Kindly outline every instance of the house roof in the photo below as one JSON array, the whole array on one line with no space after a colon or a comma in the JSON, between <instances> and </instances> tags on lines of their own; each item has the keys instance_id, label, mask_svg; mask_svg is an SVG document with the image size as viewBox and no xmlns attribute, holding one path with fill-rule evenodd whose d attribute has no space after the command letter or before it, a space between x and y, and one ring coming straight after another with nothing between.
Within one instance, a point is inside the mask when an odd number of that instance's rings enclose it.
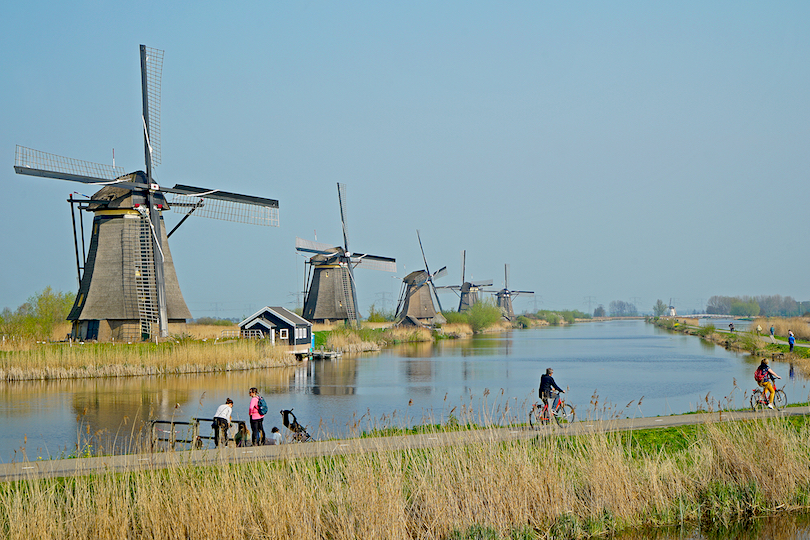
<instances>
[{"instance_id":1,"label":"house roof","mask_svg":"<svg viewBox=\"0 0 810 540\"><path fill-rule=\"evenodd\" d=\"M299 326L304 326L311 327L312 323L283 307L275 307L265 306L249 317L239 323L239 327L243 327L254 319L259 318L266 313L281 320L294 327Z\"/></svg>"}]
</instances>

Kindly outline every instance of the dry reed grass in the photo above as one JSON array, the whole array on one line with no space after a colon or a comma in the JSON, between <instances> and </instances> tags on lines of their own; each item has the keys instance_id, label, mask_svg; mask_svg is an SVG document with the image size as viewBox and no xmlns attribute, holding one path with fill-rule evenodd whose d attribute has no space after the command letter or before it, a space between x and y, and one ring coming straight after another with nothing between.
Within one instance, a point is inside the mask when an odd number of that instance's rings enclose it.
<instances>
[{"instance_id":1,"label":"dry reed grass","mask_svg":"<svg viewBox=\"0 0 810 540\"><path fill-rule=\"evenodd\" d=\"M802 340L810 340L810 324L806 318L800 317L792 318L757 318L751 324L750 328L753 330L759 325L763 328L762 335L769 336L769 330L772 325L774 327L776 335L786 338L789 330L793 330L795 337Z\"/></svg>"},{"instance_id":2,"label":"dry reed grass","mask_svg":"<svg viewBox=\"0 0 810 540\"><path fill-rule=\"evenodd\" d=\"M400 446L399 437L386 440L377 451L338 457L303 458L235 466L194 467L182 466L166 470L103 474L67 479L31 480L0 485L0 528L7 539L72 538L232 538L348 539L387 538L437 539L479 525L496 531L503 538L528 527L536 537L582 538L645 525L677 524L702 519L722 523L783 509L806 509L810 502L810 461L805 443L809 434L807 427L793 428L781 420L705 425L690 447L681 451L636 452L616 434L597 432L590 435L495 443L482 433L478 443L421 450Z\"/></svg>"},{"instance_id":3,"label":"dry reed grass","mask_svg":"<svg viewBox=\"0 0 810 540\"><path fill-rule=\"evenodd\" d=\"M107 377L228 371L280 366L294 363L294 357L288 354L285 347L275 347L258 340L234 340L227 342L202 342L188 341L180 343L145 344L102 344L15 342L4 343L0 349L0 380L13 381Z\"/></svg>"}]
</instances>

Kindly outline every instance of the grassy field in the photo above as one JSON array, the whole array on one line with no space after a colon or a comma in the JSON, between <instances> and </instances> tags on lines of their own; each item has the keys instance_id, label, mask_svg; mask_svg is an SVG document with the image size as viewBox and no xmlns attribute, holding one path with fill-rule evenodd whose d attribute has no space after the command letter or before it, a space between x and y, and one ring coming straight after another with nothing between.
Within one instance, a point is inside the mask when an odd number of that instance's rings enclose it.
<instances>
[{"instance_id":1,"label":"grassy field","mask_svg":"<svg viewBox=\"0 0 810 540\"><path fill-rule=\"evenodd\" d=\"M0 531L5 538L110 538L228 538L354 539L589 538L644 526L656 527L701 522L718 528L776 512L805 511L810 507L810 453L805 442L810 434L805 418L714 424L626 433L598 433L588 436L545 438L500 444L483 439L472 445L421 450L392 446L363 454L212 467L181 466L171 469L0 484Z\"/></svg>"}]
</instances>

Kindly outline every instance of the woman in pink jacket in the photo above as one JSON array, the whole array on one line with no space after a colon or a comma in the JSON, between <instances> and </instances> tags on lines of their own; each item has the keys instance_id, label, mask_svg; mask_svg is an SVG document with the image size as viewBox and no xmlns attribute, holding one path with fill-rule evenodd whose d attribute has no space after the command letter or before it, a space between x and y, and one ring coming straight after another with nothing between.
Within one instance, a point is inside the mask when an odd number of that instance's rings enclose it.
<instances>
[{"instance_id":1,"label":"woman in pink jacket","mask_svg":"<svg viewBox=\"0 0 810 540\"><path fill-rule=\"evenodd\" d=\"M265 443L265 434L263 430L263 418L264 416L259 413L259 396L257 387L253 387L248 391L251 398L249 408L249 414L252 436L252 445L257 446Z\"/></svg>"}]
</instances>

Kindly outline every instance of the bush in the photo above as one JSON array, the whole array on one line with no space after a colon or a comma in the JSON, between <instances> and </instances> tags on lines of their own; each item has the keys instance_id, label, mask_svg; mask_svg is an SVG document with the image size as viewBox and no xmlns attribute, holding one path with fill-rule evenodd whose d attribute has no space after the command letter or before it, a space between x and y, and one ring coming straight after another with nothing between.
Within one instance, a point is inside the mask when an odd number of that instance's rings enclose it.
<instances>
[{"instance_id":1,"label":"bush","mask_svg":"<svg viewBox=\"0 0 810 540\"><path fill-rule=\"evenodd\" d=\"M461 313L453 311L448 311L442 313L446 320L448 324L469 324L468 317L466 313Z\"/></svg>"},{"instance_id":2,"label":"bush","mask_svg":"<svg viewBox=\"0 0 810 540\"><path fill-rule=\"evenodd\" d=\"M517 327L526 329L531 327L531 320L527 317L523 315L519 315L515 320L515 323L514 323Z\"/></svg>"},{"instance_id":3,"label":"bush","mask_svg":"<svg viewBox=\"0 0 810 540\"><path fill-rule=\"evenodd\" d=\"M478 333L483 330L496 324L502 319L502 313L500 309L493 300L489 299L477 303L471 306L467 313L468 317L468 321L474 333Z\"/></svg>"},{"instance_id":4,"label":"bush","mask_svg":"<svg viewBox=\"0 0 810 540\"><path fill-rule=\"evenodd\" d=\"M382 310L377 310L374 303L369 308L369 314L365 321L369 322L373 322L377 323L386 322L394 320L394 314L391 312L386 312Z\"/></svg>"},{"instance_id":5,"label":"bush","mask_svg":"<svg viewBox=\"0 0 810 540\"><path fill-rule=\"evenodd\" d=\"M31 297L14 312L6 307L0 315L0 333L33 339L51 340L55 325L65 322L75 300L75 293L52 292L51 286Z\"/></svg>"},{"instance_id":6,"label":"bush","mask_svg":"<svg viewBox=\"0 0 810 540\"><path fill-rule=\"evenodd\" d=\"M223 319L211 317L202 317L194 320L192 324L200 325L217 326L232 326L234 323L234 321L227 319Z\"/></svg>"}]
</instances>

